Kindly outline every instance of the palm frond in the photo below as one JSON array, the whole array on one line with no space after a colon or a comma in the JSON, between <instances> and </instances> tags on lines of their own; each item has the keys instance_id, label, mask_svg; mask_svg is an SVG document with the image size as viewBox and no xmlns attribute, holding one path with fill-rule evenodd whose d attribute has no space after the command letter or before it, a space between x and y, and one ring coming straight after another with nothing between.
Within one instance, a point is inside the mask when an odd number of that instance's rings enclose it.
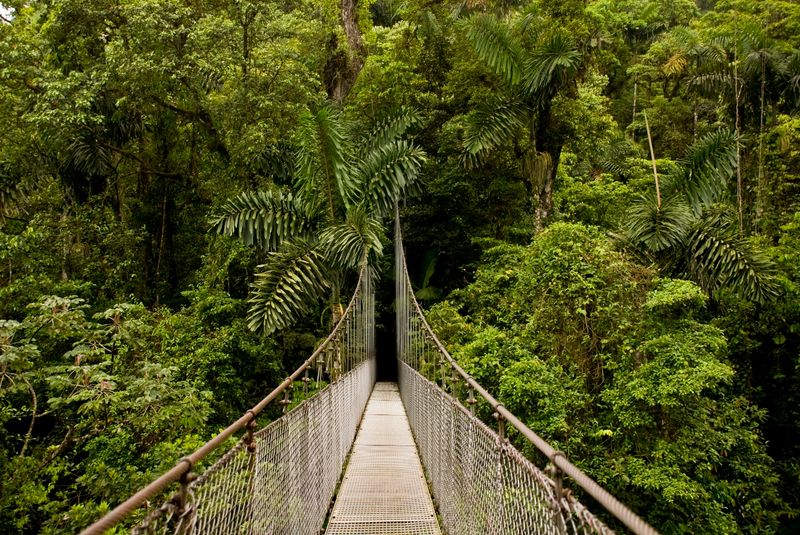
<instances>
[{"instance_id":1,"label":"palm frond","mask_svg":"<svg viewBox=\"0 0 800 535\"><path fill-rule=\"evenodd\" d=\"M782 77L784 81L784 97L794 110L800 109L800 50L794 50L786 59L783 63L782 68Z\"/></svg>"},{"instance_id":2,"label":"palm frond","mask_svg":"<svg viewBox=\"0 0 800 535\"><path fill-rule=\"evenodd\" d=\"M671 29L667 37L668 41L676 47L688 55L693 55L693 53L699 51L701 41L696 30L683 26L678 26L672 29Z\"/></svg>"},{"instance_id":3,"label":"palm frond","mask_svg":"<svg viewBox=\"0 0 800 535\"><path fill-rule=\"evenodd\" d=\"M314 224L314 213L307 210L307 205L292 193L279 190L264 190L243 193L225 203L220 214L212 222L213 231L220 234L237 237L249 245L256 244L272 251L277 250L283 241L306 235Z\"/></svg>"},{"instance_id":4,"label":"palm frond","mask_svg":"<svg viewBox=\"0 0 800 535\"><path fill-rule=\"evenodd\" d=\"M368 258L377 259L382 255L384 232L383 226L379 220L369 216L365 208L361 205L357 205L350 210L344 223L327 227L320 235L320 244L331 264L344 268L357 268Z\"/></svg>"},{"instance_id":5,"label":"palm frond","mask_svg":"<svg viewBox=\"0 0 800 535\"><path fill-rule=\"evenodd\" d=\"M403 106L377 123L369 133L363 138L361 146L362 153L367 153L376 148L392 142L398 139L412 126L420 123L420 117L416 110Z\"/></svg>"},{"instance_id":6,"label":"palm frond","mask_svg":"<svg viewBox=\"0 0 800 535\"><path fill-rule=\"evenodd\" d=\"M489 152L494 149L510 142L524 125L523 120L525 108L519 101L512 99L495 98L478 106L467 118L466 126L464 134L464 149L468 156L474 157L479 161Z\"/></svg>"},{"instance_id":7,"label":"palm frond","mask_svg":"<svg viewBox=\"0 0 800 535\"><path fill-rule=\"evenodd\" d=\"M424 37L435 35L441 33L441 26L435 14L431 10L426 10L418 15L416 20L417 24L417 32Z\"/></svg>"},{"instance_id":8,"label":"palm frond","mask_svg":"<svg viewBox=\"0 0 800 535\"><path fill-rule=\"evenodd\" d=\"M286 243L282 250L269 253L267 263L258 266L255 278L248 301L250 305L247 318L248 327L252 330L268 335L278 329L289 326L302 314L310 311L312 304L316 302L329 286L325 258L321 251L306 243Z\"/></svg>"},{"instance_id":9,"label":"palm frond","mask_svg":"<svg viewBox=\"0 0 800 535\"><path fill-rule=\"evenodd\" d=\"M713 72L702 72L697 74L690 79L689 84L700 89L708 95L718 94L730 90L731 79L728 73L717 71Z\"/></svg>"},{"instance_id":10,"label":"palm frond","mask_svg":"<svg viewBox=\"0 0 800 535\"><path fill-rule=\"evenodd\" d=\"M694 219L692 212L680 196L676 195L665 198L659 208L654 192L642 197L629 208L624 230L631 243L639 244L648 250L655 253L679 246L684 242L691 229Z\"/></svg>"},{"instance_id":11,"label":"palm frond","mask_svg":"<svg viewBox=\"0 0 800 535\"><path fill-rule=\"evenodd\" d=\"M20 210L19 202L33 189L31 181L31 178L22 178L19 174L12 170L12 166L4 162L0 162L0 222L2 222L4 217L10 216L13 211L12 207Z\"/></svg>"},{"instance_id":12,"label":"palm frond","mask_svg":"<svg viewBox=\"0 0 800 535\"><path fill-rule=\"evenodd\" d=\"M722 198L727 192L727 182L735 172L736 158L736 139L735 132L729 129L721 129L716 131L708 133L692 145L681 162L684 172L680 186L686 195L693 209L698 212L701 206L709 206Z\"/></svg>"},{"instance_id":13,"label":"palm frond","mask_svg":"<svg viewBox=\"0 0 800 535\"><path fill-rule=\"evenodd\" d=\"M296 135L296 140L298 148L295 186L306 199L319 198L321 193L327 199L329 208L336 210L337 205L348 206L355 198L357 186L353 178L351 162L353 149L348 133L347 126L338 111L329 106L322 106L315 112L307 112L301 115Z\"/></svg>"},{"instance_id":14,"label":"palm frond","mask_svg":"<svg viewBox=\"0 0 800 535\"><path fill-rule=\"evenodd\" d=\"M662 71L669 76L675 76L684 72L689 63L687 56L684 51L678 51L673 54L670 57L662 67Z\"/></svg>"},{"instance_id":15,"label":"palm frond","mask_svg":"<svg viewBox=\"0 0 800 535\"><path fill-rule=\"evenodd\" d=\"M91 135L84 135L74 140L67 148L65 156L65 165L85 175L105 175L113 172L112 158L113 160L113 152Z\"/></svg>"},{"instance_id":16,"label":"palm frond","mask_svg":"<svg viewBox=\"0 0 800 535\"><path fill-rule=\"evenodd\" d=\"M612 140L606 148L597 163L601 170L607 172L617 175L622 175L628 168L627 163L627 159L634 154L634 149L628 138L621 136Z\"/></svg>"},{"instance_id":17,"label":"palm frond","mask_svg":"<svg viewBox=\"0 0 800 535\"><path fill-rule=\"evenodd\" d=\"M530 95L539 94L547 88L553 86L554 82L561 85L578 70L582 57L571 38L560 31L552 35L540 46L534 52L525 65L525 78L523 82L523 90Z\"/></svg>"},{"instance_id":18,"label":"palm frond","mask_svg":"<svg viewBox=\"0 0 800 535\"><path fill-rule=\"evenodd\" d=\"M368 206L378 215L384 215L391 212L396 201L414 185L420 170L425 161L425 153L406 140L398 140L391 143L378 147L369 153L361 163L357 172L365 200Z\"/></svg>"},{"instance_id":19,"label":"palm frond","mask_svg":"<svg viewBox=\"0 0 800 535\"><path fill-rule=\"evenodd\" d=\"M520 82L522 74L521 50L517 39L507 25L493 16L485 14L477 14L468 19L466 36L474 48L479 58L498 74L509 86L513 86Z\"/></svg>"},{"instance_id":20,"label":"palm frond","mask_svg":"<svg viewBox=\"0 0 800 535\"><path fill-rule=\"evenodd\" d=\"M723 288L730 289L742 298L758 302L765 302L777 296L778 291L774 276L775 272L774 264L766 254L752 242L737 236L735 230L736 226L730 218L718 214L706 216L696 224L687 241L686 260L686 273L709 294L713 295Z\"/></svg>"}]
</instances>

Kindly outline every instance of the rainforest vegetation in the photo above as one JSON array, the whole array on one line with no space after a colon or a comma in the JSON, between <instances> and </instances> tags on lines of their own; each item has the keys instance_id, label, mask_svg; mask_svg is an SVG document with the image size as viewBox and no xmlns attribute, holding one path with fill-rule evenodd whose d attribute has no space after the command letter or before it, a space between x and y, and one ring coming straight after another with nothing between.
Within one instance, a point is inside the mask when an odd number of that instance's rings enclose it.
<instances>
[{"instance_id":1,"label":"rainforest vegetation","mask_svg":"<svg viewBox=\"0 0 800 535\"><path fill-rule=\"evenodd\" d=\"M798 533L800 487L800 3L787 0L4 0L0 5L0 532L62 534L79 531L204 442L258 400L310 353L342 311L357 266L366 258L381 276L382 322L391 323L391 215L399 199L411 275L433 325L456 359L513 412L664 534Z\"/></svg>"}]
</instances>

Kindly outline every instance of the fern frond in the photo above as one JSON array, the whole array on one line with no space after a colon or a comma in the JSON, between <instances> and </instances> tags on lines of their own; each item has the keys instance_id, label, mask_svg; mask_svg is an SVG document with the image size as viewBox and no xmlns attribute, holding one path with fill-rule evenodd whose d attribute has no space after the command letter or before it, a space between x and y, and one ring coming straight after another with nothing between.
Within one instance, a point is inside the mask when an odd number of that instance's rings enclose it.
<instances>
[{"instance_id":1,"label":"fern frond","mask_svg":"<svg viewBox=\"0 0 800 535\"><path fill-rule=\"evenodd\" d=\"M306 243L287 243L282 250L269 253L266 264L258 266L255 278L248 301L250 305L247 318L248 327L252 330L268 335L276 330L291 325L301 314L309 312L313 303L317 302L329 286L327 273L328 269L323 253Z\"/></svg>"},{"instance_id":2,"label":"fern frond","mask_svg":"<svg viewBox=\"0 0 800 535\"><path fill-rule=\"evenodd\" d=\"M284 240L305 236L309 232L314 224L314 213L308 211L305 203L293 194L277 190L267 190L263 191L245 192L225 203L221 209L221 214L211 222L213 231L220 234L237 237L249 245L256 244L272 251L276 250Z\"/></svg>"}]
</instances>

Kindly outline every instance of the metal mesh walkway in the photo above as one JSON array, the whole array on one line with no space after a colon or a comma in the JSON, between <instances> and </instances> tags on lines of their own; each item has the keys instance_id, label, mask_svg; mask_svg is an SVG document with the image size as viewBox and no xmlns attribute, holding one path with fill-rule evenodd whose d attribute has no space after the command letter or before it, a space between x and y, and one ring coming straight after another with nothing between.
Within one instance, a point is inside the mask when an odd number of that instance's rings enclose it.
<instances>
[{"instance_id":1,"label":"metal mesh walkway","mask_svg":"<svg viewBox=\"0 0 800 535\"><path fill-rule=\"evenodd\" d=\"M193 453L85 530L81 535L100 535L123 522L136 535L317 535L322 530L350 444L356 435L350 460L325 532L331 535L441 535L496 535L563 534L610 535L614 532L564 486L569 481L598 502L609 515L638 535L657 535L656 531L512 414L457 363L435 335L415 297L406 266L398 216L395 231L397 349L400 389L393 383L376 383L373 272L364 264L353 297L339 322L311 356L264 399ZM272 402L282 404L284 415L259 428L256 420ZM542 470L517 449L515 444L549 461ZM299 405L291 401L293 389L303 390ZM436 516L427 480L440 507ZM217 450L219 457L210 466L208 455Z\"/></svg>"},{"instance_id":2,"label":"metal mesh walkway","mask_svg":"<svg viewBox=\"0 0 800 535\"><path fill-rule=\"evenodd\" d=\"M326 533L332 535L376 535L380 534L425 535L437 535L441 533L437 522L433 505L397 386L393 383L377 383L367 406L335 504Z\"/></svg>"}]
</instances>

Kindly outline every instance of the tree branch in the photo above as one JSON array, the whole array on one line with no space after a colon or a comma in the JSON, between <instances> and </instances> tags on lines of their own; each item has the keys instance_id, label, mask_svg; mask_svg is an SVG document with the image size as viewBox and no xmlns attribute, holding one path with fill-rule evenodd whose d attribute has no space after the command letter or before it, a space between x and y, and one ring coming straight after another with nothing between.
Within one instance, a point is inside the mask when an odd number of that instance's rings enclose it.
<instances>
[{"instance_id":1,"label":"tree branch","mask_svg":"<svg viewBox=\"0 0 800 535\"><path fill-rule=\"evenodd\" d=\"M143 166L148 174L170 178L180 178L184 175L180 173L158 171L153 169L148 162L136 154L131 152L98 140L99 145L112 151L122 156L130 158L134 160Z\"/></svg>"},{"instance_id":2,"label":"tree branch","mask_svg":"<svg viewBox=\"0 0 800 535\"><path fill-rule=\"evenodd\" d=\"M40 470L47 466L67 449L72 438L74 431L74 426L70 426L67 430L66 434L61 442L55 450L46 457L38 467L38 470Z\"/></svg>"},{"instance_id":3,"label":"tree branch","mask_svg":"<svg viewBox=\"0 0 800 535\"><path fill-rule=\"evenodd\" d=\"M34 389L26 377L20 376L28 388L32 398L32 414L30 423L21 449L17 457L23 457L27 448L32 435L36 419L38 407L38 400Z\"/></svg>"}]
</instances>

